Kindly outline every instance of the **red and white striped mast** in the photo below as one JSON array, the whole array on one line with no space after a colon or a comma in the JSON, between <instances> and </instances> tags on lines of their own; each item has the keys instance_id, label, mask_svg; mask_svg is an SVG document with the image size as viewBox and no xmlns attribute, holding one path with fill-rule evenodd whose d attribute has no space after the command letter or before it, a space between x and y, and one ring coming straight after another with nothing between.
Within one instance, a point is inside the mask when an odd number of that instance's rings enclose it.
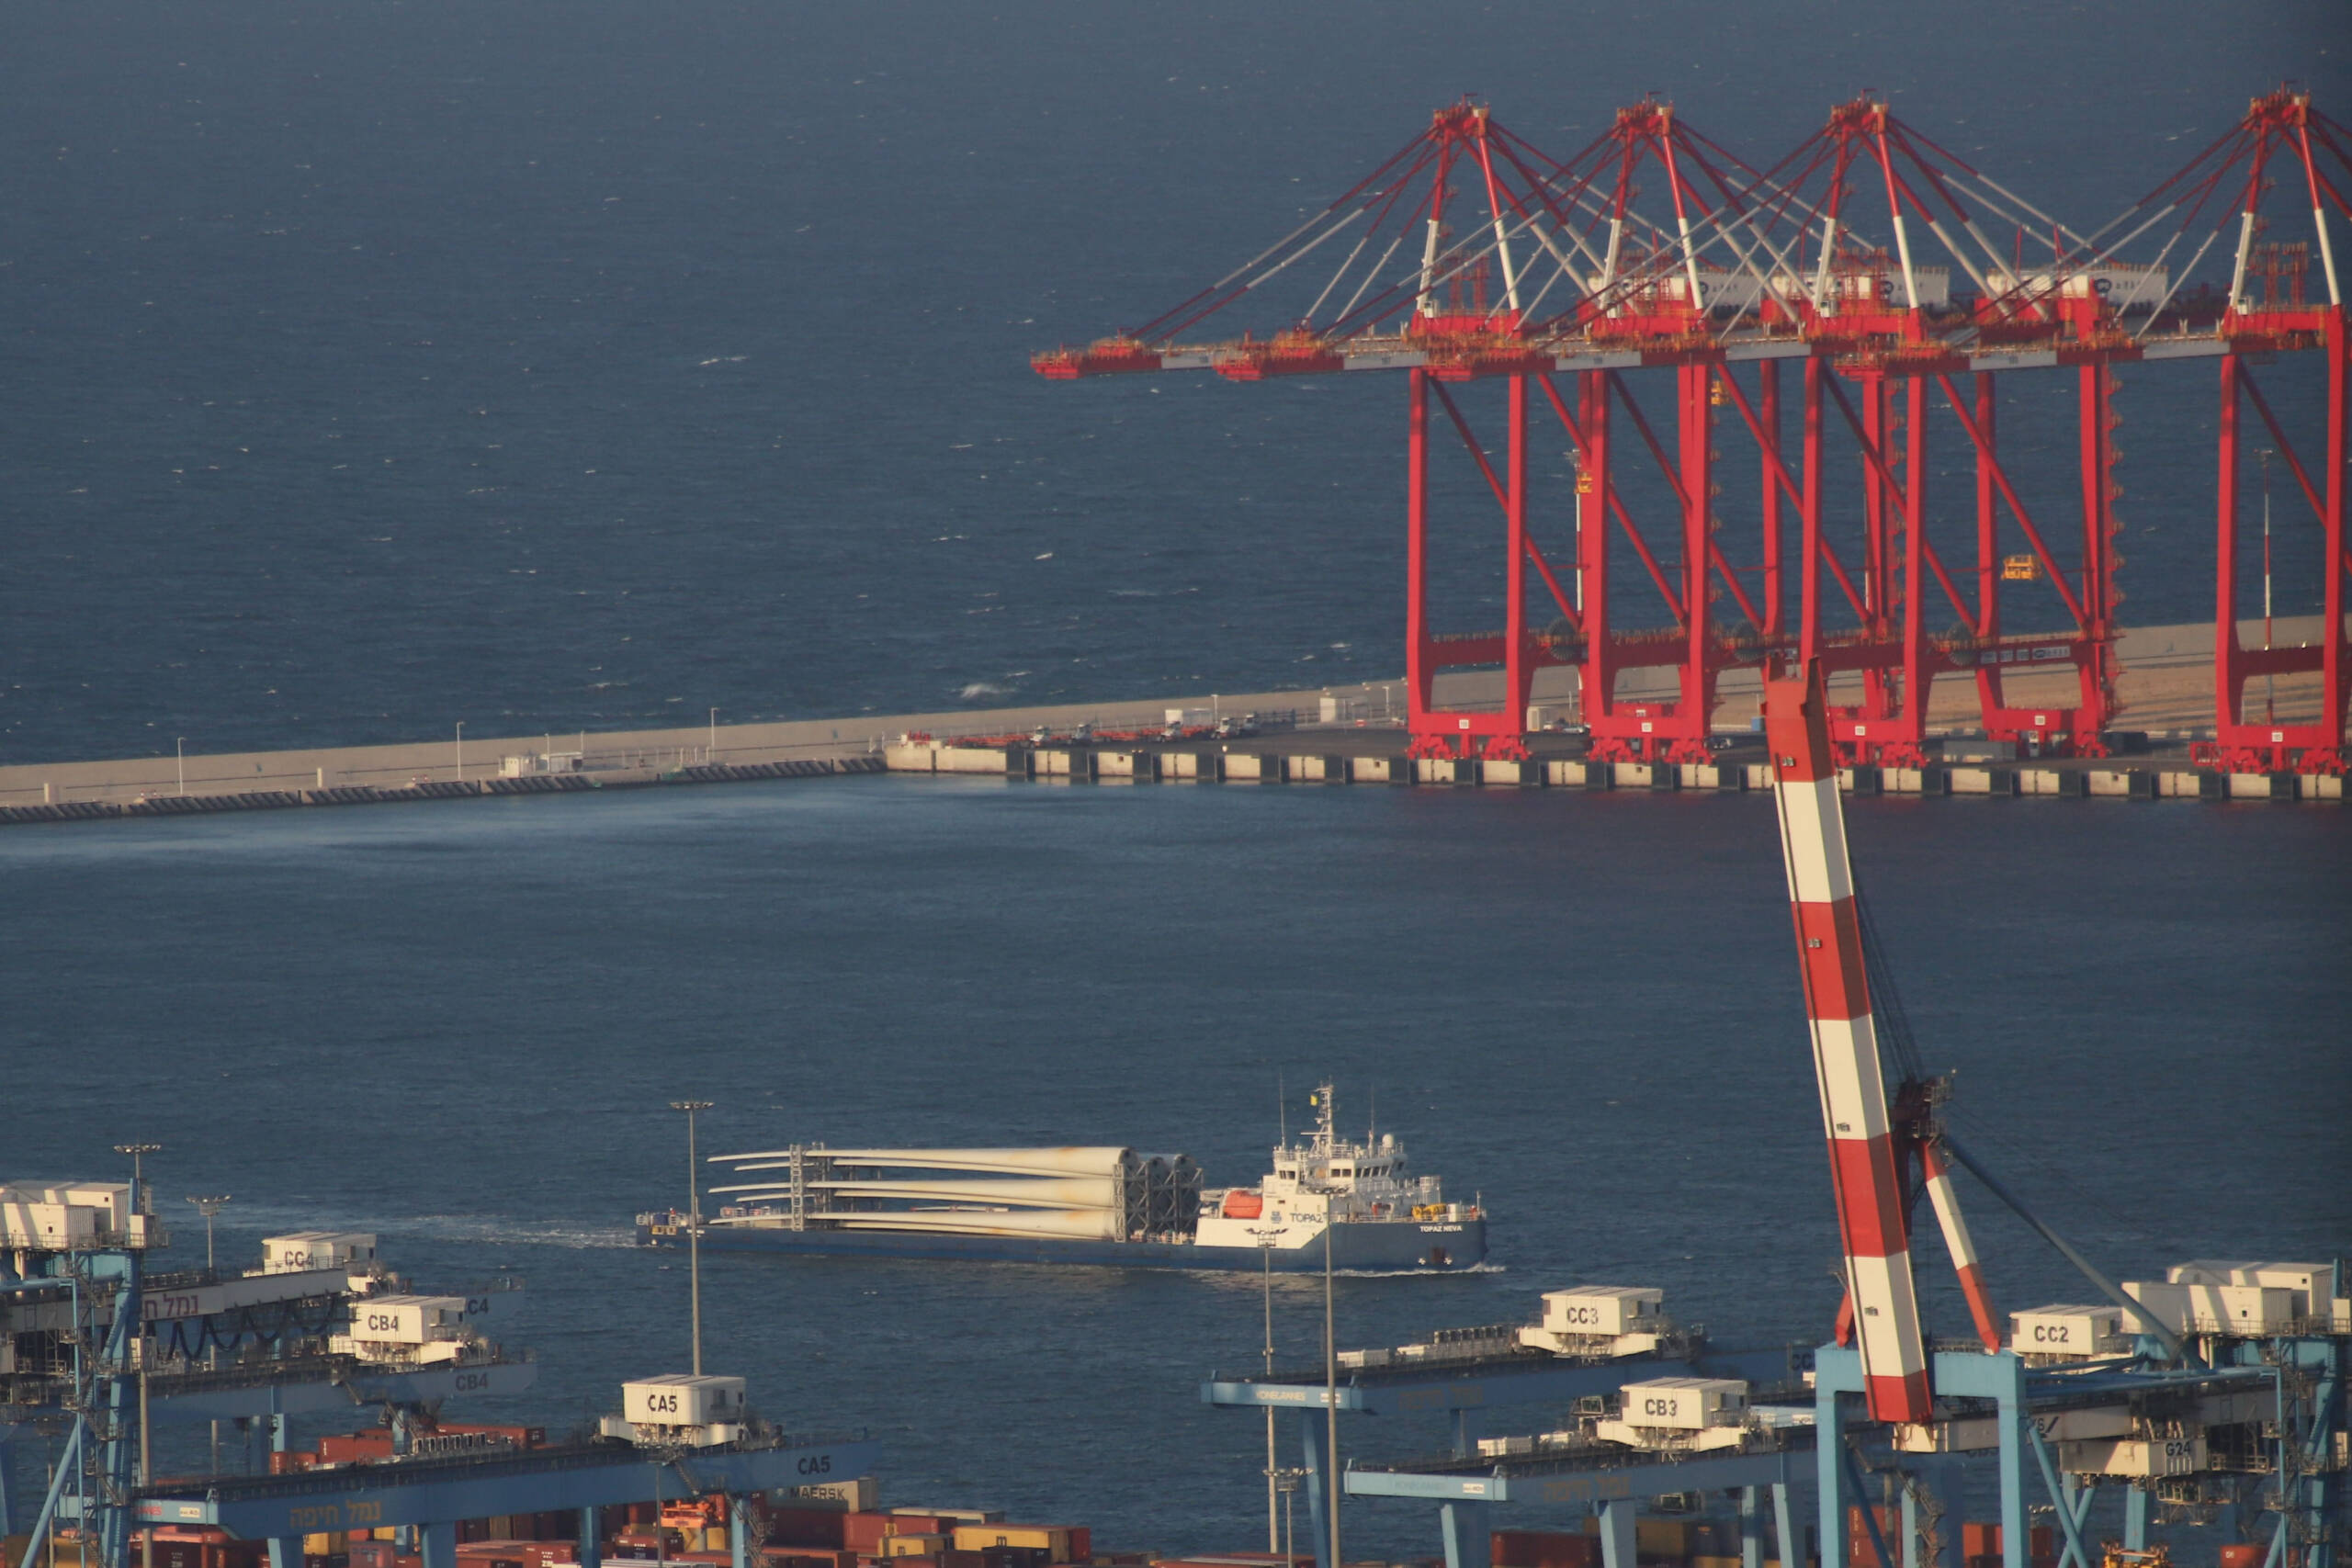
<instances>
[{"instance_id":1,"label":"red and white striped mast","mask_svg":"<svg viewBox=\"0 0 2352 1568\"><path fill-rule=\"evenodd\" d=\"M1887 1422L1926 1422L1933 1415L1925 1345L1911 1263L1903 1161L1880 1059L1822 679L1815 663L1802 679L1767 682L1764 710L1780 829L1845 1258L1845 1273L1871 1417Z\"/></svg>"}]
</instances>

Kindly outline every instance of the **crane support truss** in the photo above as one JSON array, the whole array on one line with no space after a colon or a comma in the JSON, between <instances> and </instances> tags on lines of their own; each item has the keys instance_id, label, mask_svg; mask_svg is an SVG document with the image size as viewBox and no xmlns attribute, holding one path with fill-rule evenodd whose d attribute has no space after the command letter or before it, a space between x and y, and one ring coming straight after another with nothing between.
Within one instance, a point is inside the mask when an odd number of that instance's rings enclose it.
<instances>
[{"instance_id":1,"label":"crane support truss","mask_svg":"<svg viewBox=\"0 0 2352 1568\"><path fill-rule=\"evenodd\" d=\"M2241 124L2132 209L2088 234L2061 222L1865 98L1833 108L1823 129L1763 172L1692 130L1669 105L1645 99L1570 159L1556 162L1469 103L1455 104L1347 193L1243 266L1134 331L1032 356L1047 378L1207 369L1238 382L1371 370L1407 373L1407 721L1419 754L1522 756L1535 672L1572 668L1596 760L1703 761L1724 671L1752 668L1768 678L1817 660L1838 699L1829 716L1840 761L1917 765L1938 677L1970 682L1985 733L2060 754L2101 755L2117 714L2119 366L2218 358L2222 385L2214 762L2341 773L2352 670L2345 626L2347 333L2334 233L2352 220L2352 136L2285 87L2253 101ZM2250 408L2320 523L2326 634L2315 647L2246 649L2239 635L2239 433ZM1456 441L1501 515L1503 626L1441 634L1430 607L1433 467ZM1998 436L2001 377L2055 370L2075 381L2075 493L2027 498L2004 463ZM2251 375L2249 358L2311 352L2324 359L2327 424L2308 468ZM1724 427L1753 441L1758 527L1752 549L1731 538L1714 507L1729 468L1715 444ZM1573 505L1545 527L1530 479L1532 442L1556 423L1577 468ZM2250 675L2319 674L2316 720L2253 723L2244 710ZM1948 448L1973 465L1972 529L1938 537L1931 451ZM1441 707L1438 676L1472 667L1498 671L1502 700ZM1263 305L1283 323L1268 336L1191 340L1203 324ZM1636 374L1672 372L1676 411L1666 440L1635 397ZM1481 443L1466 383L1505 381L1500 438ZM1620 677L1640 669L1674 671L1671 696L1621 698ZM2228 287L2183 288L2208 261L2232 264ZM2262 210L2273 189L2309 202L2284 216ZM2252 243L2291 224L2312 243ZM2303 299L2315 256L2325 302Z\"/></svg>"}]
</instances>

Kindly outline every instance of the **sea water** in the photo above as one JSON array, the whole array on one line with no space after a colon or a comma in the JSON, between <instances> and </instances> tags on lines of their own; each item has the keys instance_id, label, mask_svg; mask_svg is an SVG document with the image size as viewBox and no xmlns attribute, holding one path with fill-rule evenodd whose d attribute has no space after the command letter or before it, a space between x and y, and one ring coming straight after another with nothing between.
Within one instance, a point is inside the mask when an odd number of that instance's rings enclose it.
<instances>
[{"instance_id":1,"label":"sea water","mask_svg":"<svg viewBox=\"0 0 2352 1568\"><path fill-rule=\"evenodd\" d=\"M1193 1155L1214 1186L1252 1182L1327 1076L1347 1130L1397 1132L1416 1166L1492 1212L1490 1272L1337 1281L1340 1344L1397 1344L1441 1326L1532 1320L1539 1291L1579 1282L1660 1286L1669 1313L1734 1347L1819 1343L1837 1310L1838 1244L1770 806L1764 797L1203 786L1087 787L888 777L14 830L0 838L9 973L10 1171L124 1177L115 1142L161 1142L146 1166L182 1266L202 1259L202 1230L184 1194L231 1192L217 1235L224 1262L254 1258L262 1235L315 1227L378 1232L386 1261L428 1286L521 1273L528 1309L503 1338L538 1352L537 1387L447 1413L571 1427L616 1407L619 1381L688 1365L686 1258L631 1246L632 1215L686 1200L684 1125L667 1100L699 1097L706 1154L817 1141L869 1145L1103 1144ZM1874 799L1850 804L1856 861L1925 1063L1956 1074L1952 1129L2050 1222L2118 1278L2197 1257L2326 1258L2352 1242L2344 935L2352 908L2352 839L2334 810L2109 802ZM1262 1546L1262 1424L1199 1402L1205 1378L1261 1366L1261 1280L1250 1276L728 1255L706 1259L706 1365L747 1378L760 1412L793 1428L873 1427L886 1501L953 1503L1093 1524L1098 1544L1191 1550ZM1966 1178L1962 1195L2001 1310L2086 1298L2089 1287ZM1430 1510L1391 1502L1352 1510L1350 1552L1433 1553ZM1320 1359L1321 1281L1273 1281L1280 1359ZM1345 1452L1390 1459L1442 1448L1442 1421L1350 1418ZM1932 1328L1965 1335L1966 1314L1931 1235L1917 1249ZM1490 1431L1549 1429L1561 1411L1490 1412Z\"/></svg>"}]
</instances>

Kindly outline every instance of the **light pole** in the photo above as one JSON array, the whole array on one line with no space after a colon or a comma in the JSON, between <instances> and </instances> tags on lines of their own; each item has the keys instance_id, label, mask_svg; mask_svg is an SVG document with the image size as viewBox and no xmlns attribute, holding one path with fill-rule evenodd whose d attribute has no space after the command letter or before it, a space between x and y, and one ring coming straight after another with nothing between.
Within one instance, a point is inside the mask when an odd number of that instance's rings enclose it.
<instances>
[{"instance_id":1,"label":"light pole","mask_svg":"<svg viewBox=\"0 0 2352 1568\"><path fill-rule=\"evenodd\" d=\"M207 1271L211 1272L215 1268L214 1234L214 1218L231 1199L231 1195L188 1196L186 1201L195 1206L205 1221L207 1244Z\"/></svg>"},{"instance_id":2,"label":"light pole","mask_svg":"<svg viewBox=\"0 0 2352 1568\"><path fill-rule=\"evenodd\" d=\"M185 795L185 784L184 737L175 738L175 767L177 781L177 795Z\"/></svg>"},{"instance_id":3,"label":"light pole","mask_svg":"<svg viewBox=\"0 0 2352 1568\"><path fill-rule=\"evenodd\" d=\"M687 1114L689 1146L689 1234L692 1313L692 1369L694 1376L702 1376L701 1316L699 1274L699 1189L695 1126L696 1113L712 1108L713 1102L703 1100L671 1100L671 1108Z\"/></svg>"},{"instance_id":4,"label":"light pole","mask_svg":"<svg viewBox=\"0 0 2352 1568\"><path fill-rule=\"evenodd\" d=\"M1341 1472L1339 1464L1336 1390L1336 1353L1333 1308L1332 1211L1328 1194L1324 1220L1324 1346L1327 1368L1326 1406L1327 1410L1326 1463L1327 1467L1326 1502L1329 1512L1329 1558L1331 1568L1340 1568L1344 1561L1340 1554L1340 1495Z\"/></svg>"},{"instance_id":5,"label":"light pole","mask_svg":"<svg viewBox=\"0 0 2352 1568\"><path fill-rule=\"evenodd\" d=\"M205 1220L207 1245L207 1272L209 1277L215 1273L214 1218L227 1201L231 1201L231 1194L188 1196L186 1201L196 1207ZM220 1474L220 1422L215 1418L210 1424L211 1474ZM217 1366L218 1346L208 1348L208 1364Z\"/></svg>"},{"instance_id":6,"label":"light pole","mask_svg":"<svg viewBox=\"0 0 2352 1568\"><path fill-rule=\"evenodd\" d=\"M456 724L455 756L456 777L458 783L463 781L462 739L463 722L458 720Z\"/></svg>"},{"instance_id":7,"label":"light pole","mask_svg":"<svg viewBox=\"0 0 2352 1568\"><path fill-rule=\"evenodd\" d=\"M141 1486L152 1483L152 1461L149 1423L149 1360L153 1345L142 1336L136 1348L139 1356L137 1474ZM134 1161L131 1203L133 1215L152 1213L152 1207L145 1196L142 1169L143 1155L162 1151L161 1143L135 1142L112 1146L117 1153L130 1155ZM143 1568L153 1568L153 1530L141 1529L140 1536Z\"/></svg>"},{"instance_id":8,"label":"light pole","mask_svg":"<svg viewBox=\"0 0 2352 1568\"><path fill-rule=\"evenodd\" d=\"M1277 1459L1276 1428L1273 1407L1268 1404L1266 1411L1266 1430L1268 1495L1268 1549L1271 1553L1282 1550L1278 1529L1277 1507L1280 1469ZM1275 1353L1272 1327L1271 1297L1271 1264L1272 1238L1270 1235L1261 1244L1261 1269L1264 1323L1263 1356L1267 1379L1271 1382Z\"/></svg>"},{"instance_id":9,"label":"light pole","mask_svg":"<svg viewBox=\"0 0 2352 1568\"><path fill-rule=\"evenodd\" d=\"M716 715L718 710L715 705L709 708L709 738L707 749L706 762L714 762L716 749Z\"/></svg>"},{"instance_id":10,"label":"light pole","mask_svg":"<svg viewBox=\"0 0 2352 1568\"><path fill-rule=\"evenodd\" d=\"M141 1172L141 1162L144 1155L161 1151L164 1146L160 1143L145 1142L113 1145L114 1152L132 1156L134 1168L132 1200L133 1213L145 1213L152 1212L146 1199Z\"/></svg>"}]
</instances>

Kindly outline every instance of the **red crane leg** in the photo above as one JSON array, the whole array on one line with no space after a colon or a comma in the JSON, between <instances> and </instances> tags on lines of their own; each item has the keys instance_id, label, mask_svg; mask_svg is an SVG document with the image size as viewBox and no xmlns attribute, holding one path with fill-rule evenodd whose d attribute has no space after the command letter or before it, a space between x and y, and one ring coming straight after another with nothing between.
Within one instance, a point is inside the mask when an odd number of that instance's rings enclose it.
<instances>
[{"instance_id":1,"label":"red crane leg","mask_svg":"<svg viewBox=\"0 0 2352 1568\"><path fill-rule=\"evenodd\" d=\"M2113 547L2114 450L2112 442L2114 372L2102 361L2079 367L2079 412L2083 501L2083 547L2080 588L2084 650L2077 666L2080 689L2080 704L2062 739L2076 754L2101 755L2111 687L2114 589L2112 581Z\"/></svg>"},{"instance_id":2,"label":"red crane leg","mask_svg":"<svg viewBox=\"0 0 2352 1568\"><path fill-rule=\"evenodd\" d=\"M1765 360L1758 363L1759 390L1757 412L1760 435L1761 535L1765 579L1762 636L1769 641L1783 635L1785 615L1783 600L1781 491L1777 481L1781 468L1779 367L1776 361Z\"/></svg>"},{"instance_id":3,"label":"red crane leg","mask_svg":"<svg viewBox=\"0 0 2352 1568\"><path fill-rule=\"evenodd\" d=\"M1408 689L1408 733L1419 735L1429 727L1434 674L1429 632L1427 600L1428 416L1428 372L1416 367L1408 372L1407 682Z\"/></svg>"},{"instance_id":4,"label":"red crane leg","mask_svg":"<svg viewBox=\"0 0 2352 1568\"><path fill-rule=\"evenodd\" d=\"M1994 373L1979 371L1973 375L1975 418L1978 438L1975 454L1978 598L1979 612L1973 627L1979 638L1997 637L2000 628L2000 590L2002 564L1998 527L1996 385ZM2000 666L1980 661L1975 677L1981 715L1989 716L2004 705Z\"/></svg>"},{"instance_id":5,"label":"red crane leg","mask_svg":"<svg viewBox=\"0 0 2352 1568\"><path fill-rule=\"evenodd\" d=\"M1611 583L1608 560L1610 504L1611 501L1611 390L1606 371L1585 371L1578 376L1581 423L1588 446L1578 488L1578 536L1581 606L1584 615L1585 650L1581 671L1581 717L1589 727L1611 716L1616 669L1611 642Z\"/></svg>"},{"instance_id":6,"label":"red crane leg","mask_svg":"<svg viewBox=\"0 0 2352 1568\"><path fill-rule=\"evenodd\" d=\"M1516 737L1525 728L1532 678L1532 667L1526 625L1526 593L1528 472L1528 377L1522 373L1509 377L1509 448L1507 457L1507 594L1505 664L1505 733Z\"/></svg>"},{"instance_id":7,"label":"red crane leg","mask_svg":"<svg viewBox=\"0 0 2352 1568\"><path fill-rule=\"evenodd\" d=\"M1799 651L1800 669L1812 666L1821 649L1821 569L1825 545L1822 537L1824 467L1822 392L1825 367L1819 356L1808 356L1803 371L1804 469L1801 516L1802 547Z\"/></svg>"},{"instance_id":8,"label":"red crane leg","mask_svg":"<svg viewBox=\"0 0 2352 1568\"><path fill-rule=\"evenodd\" d=\"M1867 615L1864 627L1871 642L1887 641L1893 627L1888 614L1893 595L1890 516L1895 498L1884 461L1889 432L1889 390L1883 372L1874 367L1861 373L1863 442L1866 449L1864 572ZM1874 725L1890 715L1889 694L1883 669L1872 667L1864 672L1864 697L1854 716Z\"/></svg>"},{"instance_id":9,"label":"red crane leg","mask_svg":"<svg viewBox=\"0 0 2352 1568\"><path fill-rule=\"evenodd\" d=\"M1908 1250L1907 1223L1888 1102L1877 1048L1820 666L1814 664L1802 681L1773 681L1766 686L1766 720L1784 856L1846 1264L1847 1286L1855 1303L1864 1380L1871 1416L1880 1421L1925 1421L1932 1415L1925 1348Z\"/></svg>"},{"instance_id":10,"label":"red crane leg","mask_svg":"<svg viewBox=\"0 0 2352 1568\"><path fill-rule=\"evenodd\" d=\"M2351 702L2352 643L2346 630L2346 572L2352 569L2346 556L2346 502L2347 441L2352 441L2352 389L2347 389L2347 378L2352 378L2352 333L2347 333L2347 310L2338 305L2329 315L2326 338L2328 358L2326 510L2323 522L2324 599L2327 635L2323 652L2322 756L2306 753L2300 764L2309 771L2343 772L2348 760L2346 755L2347 702Z\"/></svg>"},{"instance_id":11,"label":"red crane leg","mask_svg":"<svg viewBox=\"0 0 2352 1568\"><path fill-rule=\"evenodd\" d=\"M2217 503L2215 663L2216 735L2225 736L2241 721L2245 671L2241 667L2236 624L2237 529L2239 465L2238 422L2240 408L2238 355L2233 353L2222 355L2220 369L2219 468Z\"/></svg>"},{"instance_id":12,"label":"red crane leg","mask_svg":"<svg viewBox=\"0 0 2352 1568\"><path fill-rule=\"evenodd\" d=\"M1920 745L1925 738L1931 674L1927 659L1925 612L1928 581L1925 502L1928 478L1927 453L1926 382L1917 374L1905 378L1906 412L1904 485L1900 493L1904 507L1905 543L1903 575L1903 676L1899 710L1890 731L1873 736L1878 761L1917 768L1926 762Z\"/></svg>"},{"instance_id":13,"label":"red crane leg","mask_svg":"<svg viewBox=\"0 0 2352 1568\"><path fill-rule=\"evenodd\" d=\"M1712 666L1710 597L1713 472L1713 409L1710 401L1715 368L1709 363L1680 366L1677 375L1681 416L1679 457L1683 494L1683 597L1686 612L1679 701L1669 725L1661 726L1659 738L1670 735L1679 744L1668 749L1668 761L1709 761L1704 746L1710 726L1714 671ZM1658 750L1655 738L1649 750L1654 761Z\"/></svg>"}]
</instances>

